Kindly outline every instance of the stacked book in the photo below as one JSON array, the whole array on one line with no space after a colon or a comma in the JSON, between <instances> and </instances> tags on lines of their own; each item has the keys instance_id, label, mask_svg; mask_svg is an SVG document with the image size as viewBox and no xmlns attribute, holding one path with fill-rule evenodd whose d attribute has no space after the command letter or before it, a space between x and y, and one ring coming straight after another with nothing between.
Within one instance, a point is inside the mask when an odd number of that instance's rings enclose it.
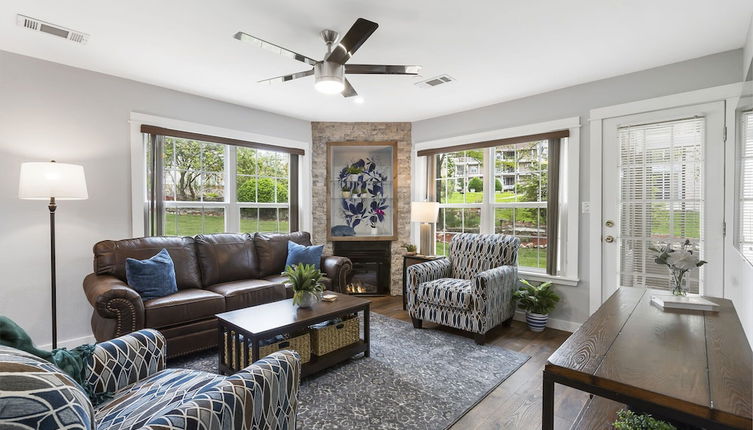
<instances>
[{"instance_id":1,"label":"stacked book","mask_svg":"<svg viewBox=\"0 0 753 430\"><path fill-rule=\"evenodd\" d=\"M663 310L667 309L684 310L711 311L719 311L719 305L713 302L699 296L685 296L663 295L651 296L651 303L659 308Z\"/></svg>"}]
</instances>

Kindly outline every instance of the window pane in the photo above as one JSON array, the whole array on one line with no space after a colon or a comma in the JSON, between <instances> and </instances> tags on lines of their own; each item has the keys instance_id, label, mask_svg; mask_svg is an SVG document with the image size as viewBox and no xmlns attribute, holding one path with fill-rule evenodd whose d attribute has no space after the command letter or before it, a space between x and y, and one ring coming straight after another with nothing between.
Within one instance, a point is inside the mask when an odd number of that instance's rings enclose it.
<instances>
[{"instance_id":1,"label":"window pane","mask_svg":"<svg viewBox=\"0 0 753 430\"><path fill-rule=\"evenodd\" d=\"M225 226L224 208L203 208L203 228L202 233L206 234L215 233L221 233L226 231Z\"/></svg>"},{"instance_id":2,"label":"window pane","mask_svg":"<svg viewBox=\"0 0 753 430\"><path fill-rule=\"evenodd\" d=\"M258 171L258 175L263 176L277 176L278 168L278 163L276 153L268 151L258 150L257 153Z\"/></svg>"},{"instance_id":3,"label":"window pane","mask_svg":"<svg viewBox=\"0 0 753 430\"><path fill-rule=\"evenodd\" d=\"M546 268L547 254L546 208L496 208L495 213L495 233L518 236L521 241L519 256L519 263L520 267Z\"/></svg>"},{"instance_id":4,"label":"window pane","mask_svg":"<svg viewBox=\"0 0 753 430\"><path fill-rule=\"evenodd\" d=\"M480 208L467 208L463 210L463 231L469 233L480 233L480 215L481 211Z\"/></svg>"},{"instance_id":5,"label":"window pane","mask_svg":"<svg viewBox=\"0 0 753 430\"><path fill-rule=\"evenodd\" d=\"M203 201L219 202L224 201L224 173L204 173L202 176L202 184L203 196L202 194Z\"/></svg>"},{"instance_id":6,"label":"window pane","mask_svg":"<svg viewBox=\"0 0 753 430\"><path fill-rule=\"evenodd\" d=\"M237 195L237 202L257 202L257 183L256 179L248 176L242 176L238 175L236 179Z\"/></svg>"},{"instance_id":7,"label":"window pane","mask_svg":"<svg viewBox=\"0 0 753 430\"><path fill-rule=\"evenodd\" d=\"M286 233L290 232L289 223L289 209L285 208L278 208L279 224L279 232Z\"/></svg>"},{"instance_id":8,"label":"window pane","mask_svg":"<svg viewBox=\"0 0 753 430\"><path fill-rule=\"evenodd\" d=\"M243 233L251 233L259 231L258 224L258 208L240 208L240 231Z\"/></svg>"},{"instance_id":9,"label":"window pane","mask_svg":"<svg viewBox=\"0 0 753 430\"><path fill-rule=\"evenodd\" d=\"M288 203L288 179L277 179L275 183L276 189L276 201L282 203Z\"/></svg>"},{"instance_id":10,"label":"window pane","mask_svg":"<svg viewBox=\"0 0 753 430\"><path fill-rule=\"evenodd\" d=\"M199 201L201 197L200 193L201 185L201 171L188 171L182 170L174 172L174 177L176 190L175 199L177 201Z\"/></svg>"},{"instance_id":11,"label":"window pane","mask_svg":"<svg viewBox=\"0 0 753 430\"><path fill-rule=\"evenodd\" d=\"M483 150L472 150L441 154L437 154L437 198L440 203L483 203L484 178L483 173Z\"/></svg>"},{"instance_id":12,"label":"window pane","mask_svg":"<svg viewBox=\"0 0 753 430\"><path fill-rule=\"evenodd\" d=\"M222 144L202 142L202 164L201 169L205 171L214 172L224 172L225 145Z\"/></svg>"},{"instance_id":13,"label":"window pane","mask_svg":"<svg viewBox=\"0 0 753 430\"><path fill-rule=\"evenodd\" d=\"M205 233L216 233L225 231L224 208L198 208L166 208L164 219L164 234L172 236L190 236Z\"/></svg>"},{"instance_id":14,"label":"window pane","mask_svg":"<svg viewBox=\"0 0 753 430\"><path fill-rule=\"evenodd\" d=\"M243 147L237 147L236 152L237 174L256 175L257 173L256 149L247 148Z\"/></svg>"},{"instance_id":15,"label":"window pane","mask_svg":"<svg viewBox=\"0 0 753 430\"><path fill-rule=\"evenodd\" d=\"M259 208L259 232L279 232L277 218L277 208Z\"/></svg>"},{"instance_id":16,"label":"window pane","mask_svg":"<svg viewBox=\"0 0 753 430\"><path fill-rule=\"evenodd\" d=\"M495 151L495 172L496 176L495 187L495 202L541 202L546 201L547 190L548 146L548 141L535 141L497 147Z\"/></svg>"}]
</instances>

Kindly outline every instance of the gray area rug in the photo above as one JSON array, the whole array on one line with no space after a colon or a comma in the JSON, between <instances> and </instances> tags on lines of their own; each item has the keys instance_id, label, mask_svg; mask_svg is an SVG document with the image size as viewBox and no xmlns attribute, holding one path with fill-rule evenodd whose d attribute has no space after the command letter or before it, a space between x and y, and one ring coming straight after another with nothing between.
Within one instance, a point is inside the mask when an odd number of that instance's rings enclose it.
<instances>
[{"instance_id":1,"label":"gray area rug","mask_svg":"<svg viewBox=\"0 0 753 430\"><path fill-rule=\"evenodd\" d=\"M358 357L302 380L299 398L298 429L445 429L453 424L530 358L521 353L490 345L477 346L472 339L433 329L415 330L410 323L371 313L371 356L367 358ZM181 367L216 372L217 359L215 350L169 361L168 367Z\"/></svg>"}]
</instances>

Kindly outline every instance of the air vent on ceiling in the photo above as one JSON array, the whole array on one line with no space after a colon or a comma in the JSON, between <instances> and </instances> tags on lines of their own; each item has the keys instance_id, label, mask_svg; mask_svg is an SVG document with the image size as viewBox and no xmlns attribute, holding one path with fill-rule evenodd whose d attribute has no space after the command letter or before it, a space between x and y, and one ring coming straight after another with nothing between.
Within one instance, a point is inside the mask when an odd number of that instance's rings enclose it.
<instances>
[{"instance_id":1,"label":"air vent on ceiling","mask_svg":"<svg viewBox=\"0 0 753 430\"><path fill-rule=\"evenodd\" d=\"M415 83L418 86L424 88L429 88L434 87L455 81L456 80L446 74L437 76Z\"/></svg>"},{"instance_id":2,"label":"air vent on ceiling","mask_svg":"<svg viewBox=\"0 0 753 430\"><path fill-rule=\"evenodd\" d=\"M66 39L76 43L85 44L88 40L89 36L88 34L43 21L23 15L19 14L17 16L17 25L21 26L28 29L45 33Z\"/></svg>"}]
</instances>

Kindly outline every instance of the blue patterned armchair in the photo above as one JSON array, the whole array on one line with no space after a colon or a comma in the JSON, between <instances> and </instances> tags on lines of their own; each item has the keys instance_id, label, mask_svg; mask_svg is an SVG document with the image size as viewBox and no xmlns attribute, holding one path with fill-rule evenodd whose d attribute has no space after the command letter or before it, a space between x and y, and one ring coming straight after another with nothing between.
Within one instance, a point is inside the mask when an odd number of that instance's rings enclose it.
<instances>
[{"instance_id":1,"label":"blue patterned armchair","mask_svg":"<svg viewBox=\"0 0 753 430\"><path fill-rule=\"evenodd\" d=\"M165 369L165 338L156 330L142 330L97 345L85 369L84 386L94 394L108 397L101 405L93 406L83 388L52 364L24 352L9 347L0 347L0 428L29 429L110 429L114 430L137 429L294 429L296 421L297 395L300 377L300 359L296 352L285 351L272 354L229 377L195 370L179 369Z\"/></svg>"},{"instance_id":2,"label":"blue patterned armchair","mask_svg":"<svg viewBox=\"0 0 753 430\"><path fill-rule=\"evenodd\" d=\"M520 242L516 237L496 234L486 235L464 233L455 235L451 241L448 258L412 265L407 268L407 308L415 328L421 328L423 321L428 321L475 333L476 343L483 344L488 331L503 322L509 323L514 315L513 293L517 284L517 255Z\"/></svg>"}]
</instances>

